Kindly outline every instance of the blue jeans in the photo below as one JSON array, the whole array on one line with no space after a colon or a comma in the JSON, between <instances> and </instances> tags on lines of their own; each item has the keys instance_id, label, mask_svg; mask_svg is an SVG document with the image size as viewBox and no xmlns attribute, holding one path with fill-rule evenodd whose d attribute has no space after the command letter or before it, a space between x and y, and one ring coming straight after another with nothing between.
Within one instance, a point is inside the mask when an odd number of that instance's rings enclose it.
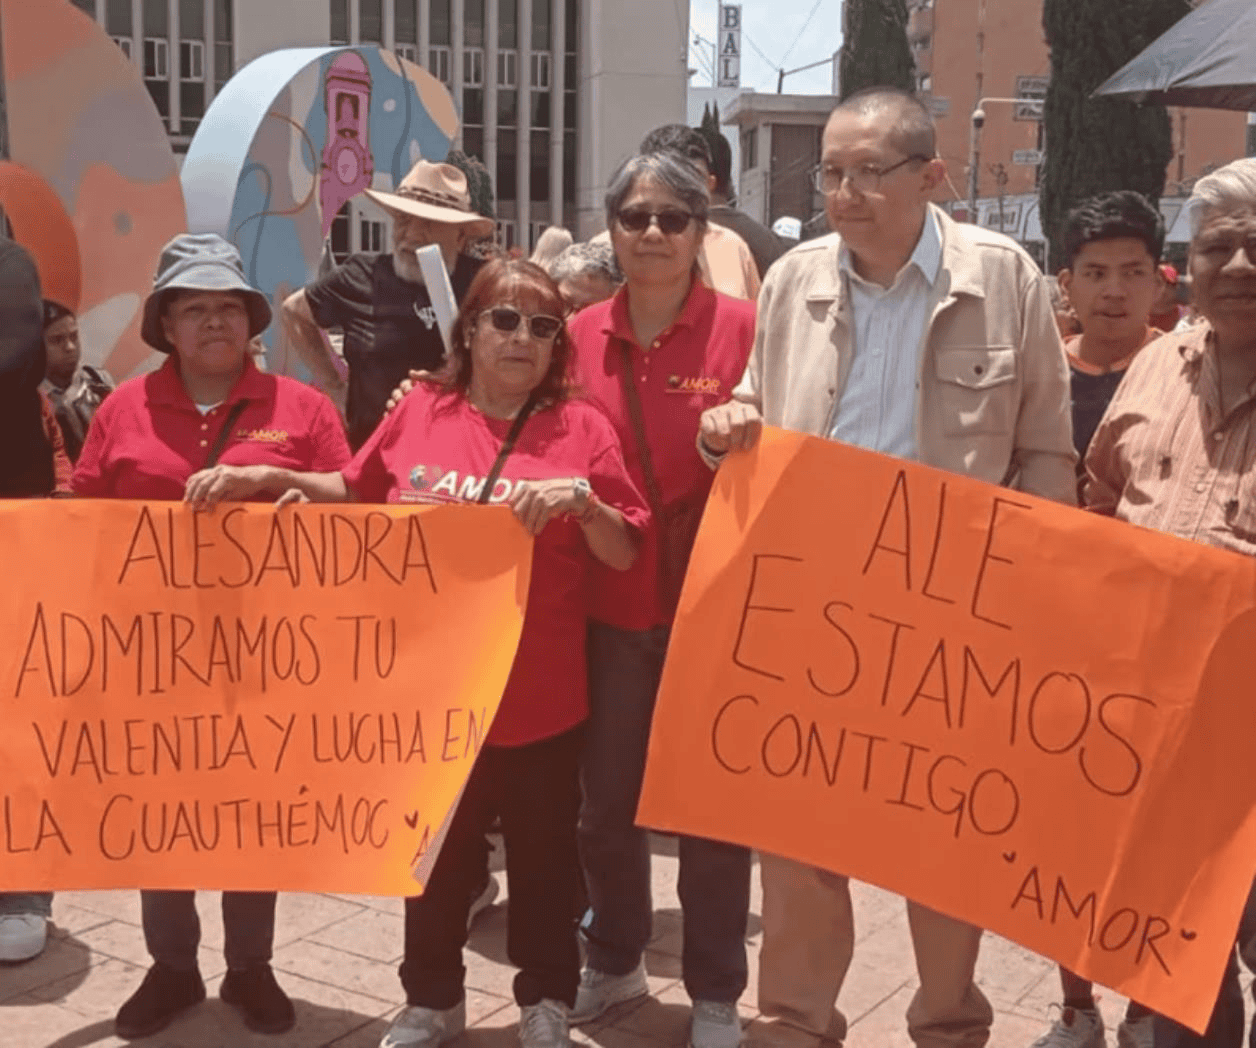
<instances>
[{"instance_id":1,"label":"blue jeans","mask_svg":"<svg viewBox=\"0 0 1256 1048\"><path fill-rule=\"evenodd\" d=\"M582 771L583 799L580 824L580 847L592 913L585 929L589 967L614 976L629 973L639 963L652 932L649 832L635 825L653 713L669 636L665 626L646 631L627 631L591 622L588 643L590 710ZM748 848L683 835L679 839L679 890L683 920L682 970L685 988L691 999L733 1003L747 985L746 929L749 907L751 861Z\"/></svg>"},{"instance_id":2,"label":"blue jeans","mask_svg":"<svg viewBox=\"0 0 1256 1048\"><path fill-rule=\"evenodd\" d=\"M32 914L50 918L53 893L34 893L12 892L10 893L0 893L0 916Z\"/></svg>"},{"instance_id":3,"label":"blue jeans","mask_svg":"<svg viewBox=\"0 0 1256 1048\"><path fill-rule=\"evenodd\" d=\"M180 971L191 971L197 968L197 951L200 940L200 924L193 891L143 890L141 894L143 930L148 951L156 962ZM276 899L275 892L223 892L224 952L228 968L238 970L269 963L272 954Z\"/></svg>"},{"instance_id":4,"label":"blue jeans","mask_svg":"<svg viewBox=\"0 0 1256 1048\"><path fill-rule=\"evenodd\" d=\"M1172 1020L1159 1015L1155 1015L1153 1040L1154 1048L1242 1048L1244 1028L1244 1004L1235 952L1231 949L1218 995L1206 1032L1201 1036ZM1241 954L1250 962L1256 948L1256 882L1249 893L1239 929L1237 945ZM1249 1041L1250 1048L1256 1048L1256 1024L1254 1022ZM1256 996L1256 983L1252 992Z\"/></svg>"}]
</instances>

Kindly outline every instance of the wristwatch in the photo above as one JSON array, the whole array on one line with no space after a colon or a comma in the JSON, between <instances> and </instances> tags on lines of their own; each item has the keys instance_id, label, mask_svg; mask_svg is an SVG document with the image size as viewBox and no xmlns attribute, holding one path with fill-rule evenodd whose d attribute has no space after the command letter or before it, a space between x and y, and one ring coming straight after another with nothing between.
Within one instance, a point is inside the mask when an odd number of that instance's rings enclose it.
<instances>
[{"instance_id":1,"label":"wristwatch","mask_svg":"<svg viewBox=\"0 0 1256 1048\"><path fill-rule=\"evenodd\" d=\"M580 507L575 515L582 518L588 510L590 501L593 496L592 488L587 479L581 477L577 477L572 480L573 489L579 498L579 503Z\"/></svg>"}]
</instances>

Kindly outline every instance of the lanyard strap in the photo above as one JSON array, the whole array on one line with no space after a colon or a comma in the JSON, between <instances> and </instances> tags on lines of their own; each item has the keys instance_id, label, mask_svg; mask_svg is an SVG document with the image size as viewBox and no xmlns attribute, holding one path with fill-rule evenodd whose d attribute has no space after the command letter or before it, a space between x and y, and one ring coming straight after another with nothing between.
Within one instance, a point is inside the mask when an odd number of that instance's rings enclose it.
<instances>
[{"instance_id":1,"label":"lanyard strap","mask_svg":"<svg viewBox=\"0 0 1256 1048\"><path fill-rule=\"evenodd\" d=\"M204 464L203 468L208 469L216 465L230 438L232 429L247 406L248 401L242 399L233 405L217 435Z\"/></svg>"},{"instance_id":2,"label":"lanyard strap","mask_svg":"<svg viewBox=\"0 0 1256 1048\"><path fill-rule=\"evenodd\" d=\"M539 396L535 388L524 405L516 416L485 481L483 488L477 500L477 504L487 504L508 458L512 452L526 422L535 409L539 401Z\"/></svg>"},{"instance_id":3,"label":"lanyard strap","mask_svg":"<svg viewBox=\"0 0 1256 1048\"><path fill-rule=\"evenodd\" d=\"M646 434L643 409L635 379L631 347L626 341L620 340L623 387L646 488L646 494L656 521L661 525L663 520L663 501Z\"/></svg>"}]
</instances>

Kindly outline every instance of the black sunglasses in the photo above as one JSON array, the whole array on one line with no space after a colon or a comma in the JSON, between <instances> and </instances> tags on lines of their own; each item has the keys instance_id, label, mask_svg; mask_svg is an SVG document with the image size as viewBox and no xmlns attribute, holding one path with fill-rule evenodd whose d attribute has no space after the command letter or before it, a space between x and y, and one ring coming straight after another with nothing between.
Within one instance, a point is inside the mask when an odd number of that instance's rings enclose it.
<instances>
[{"instance_id":1,"label":"black sunglasses","mask_svg":"<svg viewBox=\"0 0 1256 1048\"><path fill-rule=\"evenodd\" d=\"M621 210L617 213L617 220L626 231L637 233L645 231L649 226L652 220L656 221L661 232L666 235L678 235L686 229L694 218L692 213L678 209L667 209L655 212L645 208L629 208Z\"/></svg>"},{"instance_id":2,"label":"black sunglasses","mask_svg":"<svg viewBox=\"0 0 1256 1048\"><path fill-rule=\"evenodd\" d=\"M518 329L521 322L526 319L529 333L537 339L548 340L555 338L563 323L560 318L545 314L526 315L514 307L506 306L499 306L482 312L481 316L488 315L494 329L503 333L513 333Z\"/></svg>"}]
</instances>

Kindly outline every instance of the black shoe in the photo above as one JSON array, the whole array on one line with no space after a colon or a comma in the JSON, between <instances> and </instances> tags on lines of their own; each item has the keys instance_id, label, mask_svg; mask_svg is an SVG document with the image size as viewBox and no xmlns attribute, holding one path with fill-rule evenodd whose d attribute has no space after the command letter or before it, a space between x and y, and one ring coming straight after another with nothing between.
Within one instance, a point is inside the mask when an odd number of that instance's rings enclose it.
<instances>
[{"instance_id":1,"label":"black shoe","mask_svg":"<svg viewBox=\"0 0 1256 1048\"><path fill-rule=\"evenodd\" d=\"M220 997L226 1003L239 1009L248 1028L260 1033L271 1034L280 1033L291 1029L295 1023L295 1013L291 1001L278 984L269 965L262 964L241 970L229 970L224 977L220 989Z\"/></svg>"},{"instance_id":2,"label":"black shoe","mask_svg":"<svg viewBox=\"0 0 1256 1048\"><path fill-rule=\"evenodd\" d=\"M207 993L198 970L180 971L157 962L148 971L140 987L120 1008L115 1019L115 1031L118 1038L135 1039L149 1036L162 1030L179 1014L204 1000Z\"/></svg>"}]
</instances>

